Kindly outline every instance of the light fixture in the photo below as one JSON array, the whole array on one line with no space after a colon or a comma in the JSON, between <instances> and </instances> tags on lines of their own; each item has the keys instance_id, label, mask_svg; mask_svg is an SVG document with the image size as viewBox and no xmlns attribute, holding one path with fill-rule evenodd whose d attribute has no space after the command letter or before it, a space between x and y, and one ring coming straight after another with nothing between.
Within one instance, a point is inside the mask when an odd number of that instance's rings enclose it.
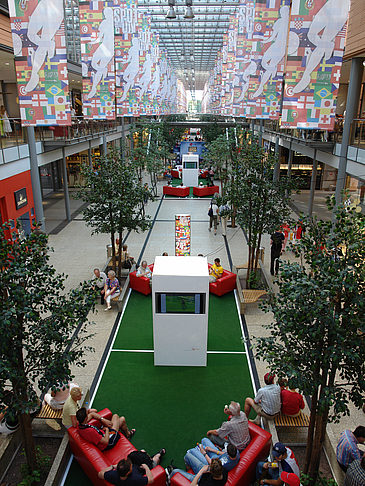
<instances>
[{"instance_id":1,"label":"light fixture","mask_svg":"<svg viewBox=\"0 0 365 486\"><path fill-rule=\"evenodd\" d=\"M166 19L175 19L176 17L176 13L174 8L175 4L175 0L170 0L168 1L169 9L167 16L166 14Z\"/></svg>"},{"instance_id":2,"label":"light fixture","mask_svg":"<svg viewBox=\"0 0 365 486\"><path fill-rule=\"evenodd\" d=\"M193 19L195 16L192 9L192 0L186 0L186 9L184 17L186 19Z\"/></svg>"}]
</instances>

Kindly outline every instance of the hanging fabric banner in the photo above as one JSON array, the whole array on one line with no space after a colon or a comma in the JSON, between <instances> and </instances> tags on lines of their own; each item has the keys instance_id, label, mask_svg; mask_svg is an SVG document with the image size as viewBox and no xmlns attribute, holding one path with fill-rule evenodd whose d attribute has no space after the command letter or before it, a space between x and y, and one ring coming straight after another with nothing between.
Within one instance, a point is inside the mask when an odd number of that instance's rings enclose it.
<instances>
[{"instance_id":1,"label":"hanging fabric banner","mask_svg":"<svg viewBox=\"0 0 365 486\"><path fill-rule=\"evenodd\" d=\"M121 5L115 8L114 20L115 24L115 55L116 77L116 90L117 116L138 116L140 108L136 92L136 81L139 71L139 49L140 39L139 34L142 20L142 16L138 13L137 4L137 0L124 0Z\"/></svg>"},{"instance_id":2,"label":"hanging fabric banner","mask_svg":"<svg viewBox=\"0 0 365 486\"><path fill-rule=\"evenodd\" d=\"M167 103L168 97L169 79L169 66L167 54L165 50L162 50L161 53L160 63L161 71L160 69L161 77L161 114L167 114Z\"/></svg>"},{"instance_id":3,"label":"hanging fabric banner","mask_svg":"<svg viewBox=\"0 0 365 486\"><path fill-rule=\"evenodd\" d=\"M151 22L151 15L145 12L142 16L142 20L140 33L139 54L139 73L136 79L137 96L140 106L140 115L147 115L150 108L149 104L148 91L152 77L152 54L151 50L152 38L152 34L150 26Z\"/></svg>"},{"instance_id":4,"label":"hanging fabric banner","mask_svg":"<svg viewBox=\"0 0 365 486\"><path fill-rule=\"evenodd\" d=\"M231 15L230 18L229 27L227 37L227 67L225 84L224 89L224 98L225 110L224 114L230 116L232 115L233 111L234 82L235 76L235 68L236 54L237 38L238 20L235 15Z\"/></svg>"},{"instance_id":5,"label":"hanging fabric banner","mask_svg":"<svg viewBox=\"0 0 365 486\"><path fill-rule=\"evenodd\" d=\"M63 0L8 0L9 12L11 23L21 120L23 126L60 125L71 125L71 118L65 36Z\"/></svg>"},{"instance_id":6,"label":"hanging fabric banner","mask_svg":"<svg viewBox=\"0 0 365 486\"><path fill-rule=\"evenodd\" d=\"M285 80L285 86L282 113L281 126L287 128L311 128L333 130L335 119L336 99L338 91L346 33L346 29L350 0L293 0L290 21L290 35Z\"/></svg>"},{"instance_id":7,"label":"hanging fabric banner","mask_svg":"<svg viewBox=\"0 0 365 486\"><path fill-rule=\"evenodd\" d=\"M182 81L178 79L177 82L177 113L184 114L186 114L187 106L186 91L184 85Z\"/></svg>"},{"instance_id":8,"label":"hanging fabric banner","mask_svg":"<svg viewBox=\"0 0 365 486\"><path fill-rule=\"evenodd\" d=\"M159 34L153 32L152 36L151 53L152 58L151 77L151 82L147 93L149 101L148 115L159 115L160 111L160 53L159 38Z\"/></svg>"},{"instance_id":9,"label":"hanging fabric banner","mask_svg":"<svg viewBox=\"0 0 365 486\"><path fill-rule=\"evenodd\" d=\"M247 100L246 94L248 90L250 81L250 77L256 73L256 64L251 56L255 13L255 5L253 0L245 0L239 5L237 19L237 35L235 57L235 73L233 83L233 103L232 114L235 116L245 116L245 100Z\"/></svg>"},{"instance_id":10,"label":"hanging fabric banner","mask_svg":"<svg viewBox=\"0 0 365 486\"><path fill-rule=\"evenodd\" d=\"M85 119L115 119L115 82L114 59L114 21L113 8L117 2L113 0L79 0L79 7L80 21L81 55L83 86L83 112Z\"/></svg>"},{"instance_id":11,"label":"hanging fabric banner","mask_svg":"<svg viewBox=\"0 0 365 486\"><path fill-rule=\"evenodd\" d=\"M245 114L248 118L265 119L278 119L280 115L283 79L287 47L290 7L290 0L266 0L266 2L256 2L251 58L256 63L256 70L251 76L247 94Z\"/></svg>"}]
</instances>

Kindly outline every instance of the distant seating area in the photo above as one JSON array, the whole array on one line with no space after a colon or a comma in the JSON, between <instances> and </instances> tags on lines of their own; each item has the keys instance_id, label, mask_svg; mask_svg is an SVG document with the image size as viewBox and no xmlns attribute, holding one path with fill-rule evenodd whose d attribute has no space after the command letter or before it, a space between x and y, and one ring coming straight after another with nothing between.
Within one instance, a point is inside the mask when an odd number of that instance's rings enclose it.
<instances>
[{"instance_id":1,"label":"distant seating area","mask_svg":"<svg viewBox=\"0 0 365 486\"><path fill-rule=\"evenodd\" d=\"M201 186L195 187L193 187L193 195L198 197L202 197L206 196L213 195L216 193L220 194L219 193L219 186L214 185L212 186L205 186L199 187Z\"/></svg>"},{"instance_id":2,"label":"distant seating area","mask_svg":"<svg viewBox=\"0 0 365 486\"><path fill-rule=\"evenodd\" d=\"M174 196L179 197L185 197L189 196L190 192L190 188L188 187L173 186L165 185L167 186L163 186L163 194L166 195Z\"/></svg>"}]
</instances>

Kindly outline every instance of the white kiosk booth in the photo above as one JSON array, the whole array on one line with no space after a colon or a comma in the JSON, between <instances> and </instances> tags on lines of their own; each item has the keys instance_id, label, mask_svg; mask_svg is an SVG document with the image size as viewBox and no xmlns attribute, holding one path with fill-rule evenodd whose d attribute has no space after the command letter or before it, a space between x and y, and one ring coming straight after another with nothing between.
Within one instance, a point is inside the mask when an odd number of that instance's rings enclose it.
<instances>
[{"instance_id":1,"label":"white kiosk booth","mask_svg":"<svg viewBox=\"0 0 365 486\"><path fill-rule=\"evenodd\" d=\"M182 181L184 186L189 187L193 187L198 186L199 168L199 154L182 154Z\"/></svg>"},{"instance_id":2,"label":"white kiosk booth","mask_svg":"<svg viewBox=\"0 0 365 486\"><path fill-rule=\"evenodd\" d=\"M160 366L206 366L208 326L209 288L209 278L207 261L206 257L184 256L157 256L154 265L152 284L153 323L154 337L154 364Z\"/></svg>"}]
</instances>

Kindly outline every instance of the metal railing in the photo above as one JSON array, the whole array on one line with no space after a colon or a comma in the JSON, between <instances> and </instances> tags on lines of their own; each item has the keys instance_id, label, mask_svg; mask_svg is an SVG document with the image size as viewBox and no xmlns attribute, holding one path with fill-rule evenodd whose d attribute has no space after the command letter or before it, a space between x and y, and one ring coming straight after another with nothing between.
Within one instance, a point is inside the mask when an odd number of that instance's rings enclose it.
<instances>
[{"instance_id":1,"label":"metal railing","mask_svg":"<svg viewBox=\"0 0 365 486\"><path fill-rule=\"evenodd\" d=\"M68 143L77 142L83 139L96 137L116 130L121 124L121 120L86 120L82 117L72 117L72 126L45 126L35 127L35 136L36 142L47 142ZM4 131L9 125L3 121L0 132L0 163L5 163L24 157L24 151L19 148L28 143L26 127L22 127L20 118L10 118L9 120L11 131ZM11 155L7 153L9 148L18 148L17 152L11 151Z\"/></svg>"}]
</instances>

